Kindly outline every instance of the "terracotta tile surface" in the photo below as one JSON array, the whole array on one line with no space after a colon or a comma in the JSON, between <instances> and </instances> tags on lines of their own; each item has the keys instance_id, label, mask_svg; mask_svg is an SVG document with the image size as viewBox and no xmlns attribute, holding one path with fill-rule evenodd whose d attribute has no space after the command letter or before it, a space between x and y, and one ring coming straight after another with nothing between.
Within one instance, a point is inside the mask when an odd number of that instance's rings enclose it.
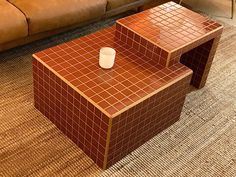
<instances>
[{"instance_id":1,"label":"terracotta tile surface","mask_svg":"<svg viewBox=\"0 0 236 177\"><path fill-rule=\"evenodd\" d=\"M51 48L35 54L34 56L47 67L59 75L66 81L72 85L96 106L106 113L109 117L113 117L119 114L130 106L141 100L145 97L155 92L162 87L180 77L190 72L190 70L182 64L178 63L168 68L164 67L123 42L116 39L115 36L115 27L111 27L95 33ZM105 70L99 67L98 63L99 49L104 46L113 47L117 52L115 64L114 68L109 70Z\"/></svg>"},{"instance_id":2,"label":"terracotta tile surface","mask_svg":"<svg viewBox=\"0 0 236 177\"><path fill-rule=\"evenodd\" d=\"M220 38L220 36L218 36L206 42L181 55L180 62L187 66L193 70L193 76L191 82L191 84L197 87L198 88L203 88L207 80L208 74L210 70L214 57Z\"/></svg>"},{"instance_id":3,"label":"terracotta tile surface","mask_svg":"<svg viewBox=\"0 0 236 177\"><path fill-rule=\"evenodd\" d=\"M163 66L168 67L180 62L192 69L194 73L191 84L197 88L201 88L205 85L214 55L221 35L223 30L223 26L216 22L208 18L187 9L173 2L170 2L143 12L118 20L116 26L116 34L117 38L126 43L156 62ZM204 53L198 58L192 56L193 52L190 51L196 51L193 53ZM208 41L213 41L212 44ZM185 53L191 54L189 56ZM197 65L201 62L200 66ZM208 42L208 45L204 44ZM201 58L204 58L204 62ZM195 63L193 65L189 63Z\"/></svg>"},{"instance_id":4,"label":"terracotta tile surface","mask_svg":"<svg viewBox=\"0 0 236 177\"><path fill-rule=\"evenodd\" d=\"M107 134L109 123L109 118L90 103L83 97L77 92L69 86L64 82L57 76L40 62L34 59L33 62L34 91L34 99L35 107L54 123L59 129L75 143L90 157L101 167L103 167L105 156L105 152L107 141Z\"/></svg>"},{"instance_id":5,"label":"terracotta tile surface","mask_svg":"<svg viewBox=\"0 0 236 177\"><path fill-rule=\"evenodd\" d=\"M99 167L106 169L164 129L171 125L179 119L184 102L190 83L196 87L200 88L204 86L215 54L223 26L172 2L163 5L117 21L116 25L86 36L45 50L34 54L33 66L34 94L35 106L84 151ZM100 47L113 47L117 53L114 68L107 70L100 68L98 64L99 53Z\"/></svg>"},{"instance_id":6,"label":"terracotta tile surface","mask_svg":"<svg viewBox=\"0 0 236 177\"><path fill-rule=\"evenodd\" d=\"M182 48L188 44L199 39L199 38L203 38L215 31L222 28L220 24L210 19L192 11L180 5L173 2L167 3L131 16L118 20L117 23L128 29L132 31L168 52L172 52L180 48Z\"/></svg>"},{"instance_id":7,"label":"terracotta tile surface","mask_svg":"<svg viewBox=\"0 0 236 177\"><path fill-rule=\"evenodd\" d=\"M173 84L167 88L159 92L155 95L131 108L127 111L112 119L111 134L109 146L108 161L108 167L114 164L122 158L140 146L154 136L174 123L179 120L186 94L189 90L189 83L191 79L191 75L190 75Z\"/></svg>"}]
</instances>

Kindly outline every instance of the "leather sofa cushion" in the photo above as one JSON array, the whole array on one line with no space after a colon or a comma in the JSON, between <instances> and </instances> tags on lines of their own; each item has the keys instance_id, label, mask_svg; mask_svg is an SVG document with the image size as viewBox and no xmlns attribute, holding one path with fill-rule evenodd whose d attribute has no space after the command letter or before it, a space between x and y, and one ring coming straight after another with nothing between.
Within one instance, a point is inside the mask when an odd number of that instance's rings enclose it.
<instances>
[{"instance_id":1,"label":"leather sofa cushion","mask_svg":"<svg viewBox=\"0 0 236 177\"><path fill-rule=\"evenodd\" d=\"M20 38L25 37L28 35L28 27L26 19L23 13L8 2L4 0L0 0L0 44L1 44L15 40Z\"/></svg>"},{"instance_id":2,"label":"leather sofa cushion","mask_svg":"<svg viewBox=\"0 0 236 177\"><path fill-rule=\"evenodd\" d=\"M134 2L139 0L108 0L107 9L107 11L110 10L114 9L129 3Z\"/></svg>"},{"instance_id":3,"label":"leather sofa cushion","mask_svg":"<svg viewBox=\"0 0 236 177\"><path fill-rule=\"evenodd\" d=\"M25 15L27 19L29 27L29 33L30 35L51 30L79 23L98 17L102 16L105 12L107 1L105 0L8 0L13 4L22 11Z\"/></svg>"}]
</instances>

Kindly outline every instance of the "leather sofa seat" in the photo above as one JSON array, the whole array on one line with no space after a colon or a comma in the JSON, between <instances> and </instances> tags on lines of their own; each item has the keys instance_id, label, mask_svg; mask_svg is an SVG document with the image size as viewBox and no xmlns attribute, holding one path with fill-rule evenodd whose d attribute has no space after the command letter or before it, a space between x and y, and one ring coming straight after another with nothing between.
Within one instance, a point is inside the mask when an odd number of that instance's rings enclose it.
<instances>
[{"instance_id":1,"label":"leather sofa seat","mask_svg":"<svg viewBox=\"0 0 236 177\"><path fill-rule=\"evenodd\" d=\"M0 0L0 44L7 42L9 42L20 38L25 37L28 35L28 25L25 17L23 13L7 1L3 0Z\"/></svg>"},{"instance_id":2,"label":"leather sofa seat","mask_svg":"<svg viewBox=\"0 0 236 177\"><path fill-rule=\"evenodd\" d=\"M13 4L22 11L25 15L27 19L29 27L29 35L52 30L60 28L87 21L93 19L97 17L101 17L105 12L106 8L107 0L8 0Z\"/></svg>"},{"instance_id":3,"label":"leather sofa seat","mask_svg":"<svg viewBox=\"0 0 236 177\"><path fill-rule=\"evenodd\" d=\"M107 10L111 10L119 7L132 2L139 1L137 0L108 0L107 9Z\"/></svg>"}]
</instances>

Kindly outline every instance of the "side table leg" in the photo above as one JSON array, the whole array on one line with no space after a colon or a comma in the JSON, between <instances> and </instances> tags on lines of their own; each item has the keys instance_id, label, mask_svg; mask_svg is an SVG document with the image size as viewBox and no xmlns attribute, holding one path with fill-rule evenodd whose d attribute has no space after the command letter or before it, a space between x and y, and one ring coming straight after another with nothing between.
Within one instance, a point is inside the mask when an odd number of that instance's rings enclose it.
<instances>
[{"instance_id":1,"label":"side table leg","mask_svg":"<svg viewBox=\"0 0 236 177\"><path fill-rule=\"evenodd\" d=\"M195 87L200 89L200 88L204 87L209 73L214 57L220 38L220 36L217 36L217 37L193 49L185 53L181 56L180 62L193 70L193 76L191 81L191 85L192 85Z\"/></svg>"}]
</instances>

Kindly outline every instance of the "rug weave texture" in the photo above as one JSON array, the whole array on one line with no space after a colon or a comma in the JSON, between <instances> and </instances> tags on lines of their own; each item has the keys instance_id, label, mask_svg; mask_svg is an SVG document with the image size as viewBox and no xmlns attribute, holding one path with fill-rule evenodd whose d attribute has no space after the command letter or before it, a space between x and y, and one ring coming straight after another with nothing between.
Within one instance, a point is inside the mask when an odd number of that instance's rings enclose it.
<instances>
[{"instance_id":1,"label":"rug weave texture","mask_svg":"<svg viewBox=\"0 0 236 177\"><path fill-rule=\"evenodd\" d=\"M32 74L32 54L41 50L90 33L111 25L121 16L96 23L65 33L4 52L0 53L0 177L48 176L51 177L70 176L87 177L85 176L106 177L110 176L119 177L147 176L154 177L188 177L193 176L206 177L210 176L215 177L222 176L231 177L236 176L236 51L236 28L225 24L225 28L205 87L200 90L195 90L188 94L184 106L180 121L161 133L127 156L108 170L104 171L99 168L79 148L56 128L50 121L34 108L33 103Z\"/></svg>"}]
</instances>

